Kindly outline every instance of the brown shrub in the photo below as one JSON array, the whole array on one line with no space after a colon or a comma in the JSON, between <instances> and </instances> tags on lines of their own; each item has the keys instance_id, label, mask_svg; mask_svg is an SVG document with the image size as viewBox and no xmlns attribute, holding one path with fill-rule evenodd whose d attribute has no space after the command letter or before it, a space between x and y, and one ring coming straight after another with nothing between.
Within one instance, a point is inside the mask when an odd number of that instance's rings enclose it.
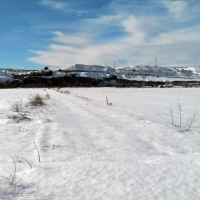
<instances>
[{"instance_id":1,"label":"brown shrub","mask_svg":"<svg viewBox=\"0 0 200 200\"><path fill-rule=\"evenodd\" d=\"M32 96L29 103L30 103L30 105L35 107L42 106L45 104L42 97L38 94L37 94L33 96Z\"/></svg>"}]
</instances>

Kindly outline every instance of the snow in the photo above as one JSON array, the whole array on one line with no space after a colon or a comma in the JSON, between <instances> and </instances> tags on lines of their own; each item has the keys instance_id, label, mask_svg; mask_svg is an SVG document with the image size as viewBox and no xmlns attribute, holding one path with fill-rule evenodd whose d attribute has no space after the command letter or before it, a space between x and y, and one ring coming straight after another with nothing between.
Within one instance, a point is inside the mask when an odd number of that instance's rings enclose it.
<instances>
[{"instance_id":1,"label":"snow","mask_svg":"<svg viewBox=\"0 0 200 200\"><path fill-rule=\"evenodd\" d=\"M97 65L91 65L77 64L68 68L67 67L68 74L71 73L81 77L88 77L98 79L100 79L108 77L110 75L114 75L118 77L116 78L123 79L133 80L140 81L155 81L155 82L159 81L163 82L178 81L199 81L200 79L200 68L198 67L177 67L169 68L171 67L151 66L133 66L117 68L106 67Z\"/></svg>"},{"instance_id":2,"label":"snow","mask_svg":"<svg viewBox=\"0 0 200 200\"><path fill-rule=\"evenodd\" d=\"M12 80L11 75L7 73L6 73L2 70L0 70L0 83L3 82L4 82Z\"/></svg>"},{"instance_id":3,"label":"snow","mask_svg":"<svg viewBox=\"0 0 200 200\"><path fill-rule=\"evenodd\" d=\"M66 69L69 71L82 71L87 72L85 71L94 72L103 72L110 73L115 72L115 69L110 67L106 67L98 65L87 65L81 64L77 64L73 66L71 66L68 68Z\"/></svg>"},{"instance_id":4,"label":"snow","mask_svg":"<svg viewBox=\"0 0 200 200\"><path fill-rule=\"evenodd\" d=\"M75 74L77 78L78 77L87 77L95 79L101 79L109 77L109 74L100 72L70 72L66 74L69 75Z\"/></svg>"},{"instance_id":5,"label":"snow","mask_svg":"<svg viewBox=\"0 0 200 200\"><path fill-rule=\"evenodd\" d=\"M57 199L62 200L67 199L80 200L84 199L107 200L114 199L118 200L127 199L153 200L157 199L161 200L200 199L200 151L199 116L189 132L179 131L180 127L171 126L170 108L173 110L175 124L179 125L178 102L182 107L182 127L194 112L200 110L199 100L200 92L199 88L141 89L127 88L123 89L115 88L62 88L60 89L14 89L0 90L0 117L0 176L9 177L7 170L12 173L14 167L11 157L19 156L27 159L35 164L31 169L26 162L16 160L17 174L17 180L22 179L12 187L6 178L0 177L0 199L10 199L14 200L29 199ZM9 116L14 114L9 108L9 102L22 101L25 106L29 101L30 95L41 94L45 99L45 105L34 109L29 106L23 107L28 119L19 123L13 123ZM34 140L41 155L41 162L38 161L37 152L34 145ZM106 96L111 105L107 107ZM49 94L50 99L45 98Z\"/></svg>"},{"instance_id":6,"label":"snow","mask_svg":"<svg viewBox=\"0 0 200 200\"><path fill-rule=\"evenodd\" d=\"M149 81L160 82L183 81L200 81L200 67L174 67L148 66L133 66L121 68L112 68L108 66L106 67L98 65L91 65L77 64L72 66L71 66L66 69L61 69L64 71L55 70L52 76L43 76L43 78L57 78L73 74L79 77L88 77L101 80L109 77L115 75L119 79L123 79L139 81ZM7 70L7 73L4 73L5 70L0 70L0 82L4 82L8 80L12 80L10 73L21 74L30 74L31 70L25 71L27 70Z\"/></svg>"},{"instance_id":7,"label":"snow","mask_svg":"<svg viewBox=\"0 0 200 200\"><path fill-rule=\"evenodd\" d=\"M197 82L200 78L200 71L199 67L187 67L183 68L179 67L175 68L156 66L129 66L131 67L119 68L118 68L114 74L119 78L124 79L132 80L145 81L164 81L162 82L169 81L186 81L197 80Z\"/></svg>"}]
</instances>

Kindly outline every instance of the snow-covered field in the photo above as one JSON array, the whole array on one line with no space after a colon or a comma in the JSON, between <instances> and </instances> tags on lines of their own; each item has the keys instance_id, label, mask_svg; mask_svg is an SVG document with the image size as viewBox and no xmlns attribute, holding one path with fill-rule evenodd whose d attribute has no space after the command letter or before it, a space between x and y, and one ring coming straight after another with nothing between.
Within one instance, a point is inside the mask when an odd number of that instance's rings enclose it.
<instances>
[{"instance_id":1,"label":"snow-covered field","mask_svg":"<svg viewBox=\"0 0 200 200\"><path fill-rule=\"evenodd\" d=\"M126 89L110 88L63 88L59 90L53 89L18 89L0 90L0 180L0 199L25 200L33 199L42 200L145 200L193 200L200 199L200 119L198 114L199 108L200 90L196 88L187 89L183 88L163 89L138 89L130 88ZM14 114L10 107L10 103L22 102L28 119L15 124L10 117ZM45 97L49 94L50 98L45 99L46 105L36 108L25 106L33 94L39 94ZM16 175L14 184L10 186L9 181L14 174L14 167L13 158L16 163ZM191 122L195 110L195 119L188 131L184 131L187 127L187 122ZM181 122L181 132L180 129L180 115L178 105L182 107ZM172 118L169 111L172 111L175 126L172 126ZM41 156L41 163L38 159L37 148ZM34 163L31 168L28 163ZM109 107L106 101L106 96L108 99Z\"/></svg>"}]
</instances>

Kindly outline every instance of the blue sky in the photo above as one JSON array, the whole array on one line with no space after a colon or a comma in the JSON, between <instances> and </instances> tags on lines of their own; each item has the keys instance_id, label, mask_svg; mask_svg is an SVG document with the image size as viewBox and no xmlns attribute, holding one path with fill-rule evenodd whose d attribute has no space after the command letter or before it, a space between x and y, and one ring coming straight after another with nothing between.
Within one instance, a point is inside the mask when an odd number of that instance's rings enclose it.
<instances>
[{"instance_id":1,"label":"blue sky","mask_svg":"<svg viewBox=\"0 0 200 200\"><path fill-rule=\"evenodd\" d=\"M43 68L44 66L59 67L64 68L77 63L106 65L113 66L115 61L117 67L123 66L138 65L155 64L155 55L159 66L200 66L200 17L199 12L200 4L200 0L16 0L0 0L0 68L15 68L24 69Z\"/></svg>"}]
</instances>

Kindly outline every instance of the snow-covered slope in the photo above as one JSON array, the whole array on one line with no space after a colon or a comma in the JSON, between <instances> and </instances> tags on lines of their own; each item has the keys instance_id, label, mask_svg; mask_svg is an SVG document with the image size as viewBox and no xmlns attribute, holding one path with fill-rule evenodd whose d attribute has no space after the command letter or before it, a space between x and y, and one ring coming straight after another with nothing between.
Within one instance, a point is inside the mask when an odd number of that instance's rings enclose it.
<instances>
[{"instance_id":1,"label":"snow-covered slope","mask_svg":"<svg viewBox=\"0 0 200 200\"><path fill-rule=\"evenodd\" d=\"M83 77L88 77L96 79L101 79L109 77L111 73L112 74L116 72L116 70L114 68L101 66L99 65L89 65L77 64L73 66L71 66L68 68L67 69L68 75L72 74L76 74L76 76Z\"/></svg>"},{"instance_id":2,"label":"snow-covered slope","mask_svg":"<svg viewBox=\"0 0 200 200\"><path fill-rule=\"evenodd\" d=\"M119 79L123 79L141 81L156 81L154 82L160 81L164 82L177 81L200 81L200 67L173 67L147 66L133 66L121 68L116 68L106 67L98 65L91 65L77 64L65 69L60 70L55 70L52 76L42 76L45 78L50 78L54 77L55 78L73 74L78 77L88 77L96 79L102 79L110 77L114 75ZM5 70L0 70L0 82L4 82L11 79L11 75L4 73ZM10 72L17 74L25 73L30 74L31 71L19 70L13 70Z\"/></svg>"},{"instance_id":3,"label":"snow-covered slope","mask_svg":"<svg viewBox=\"0 0 200 200\"><path fill-rule=\"evenodd\" d=\"M177 70L180 74L180 72L183 74L187 74L185 76L193 74L199 76L200 76L200 67L175 67L171 69Z\"/></svg>"},{"instance_id":4,"label":"snow-covered slope","mask_svg":"<svg viewBox=\"0 0 200 200\"><path fill-rule=\"evenodd\" d=\"M67 71L77 75L79 76L95 78L103 78L107 77L112 74L117 76L118 78L123 79L133 80L146 81L172 81L176 80L180 81L195 80L200 80L200 67L176 68L165 67L155 66L133 66L115 69L110 67L106 67L94 65L86 65L78 64L68 68Z\"/></svg>"},{"instance_id":5,"label":"snow-covered slope","mask_svg":"<svg viewBox=\"0 0 200 200\"><path fill-rule=\"evenodd\" d=\"M120 78L127 79L135 80L158 81L163 81L182 80L192 80L190 79L199 80L200 78L200 73L198 73L196 72L200 69L197 67L196 66L196 70L189 68L174 68L155 66L133 66L129 67L123 68L118 68L115 74Z\"/></svg>"},{"instance_id":6,"label":"snow-covered slope","mask_svg":"<svg viewBox=\"0 0 200 200\"><path fill-rule=\"evenodd\" d=\"M177 110L178 101L182 107L182 128L186 125L194 110L200 110L199 100L200 96L199 89L174 88L170 89L132 89L98 88L85 89L81 88L49 90L37 89L24 89L0 90L0 117L0 199L25 200L31 199L60 200L100 199L105 200L147 200L181 200L200 199L200 147L199 118L197 117L189 132L180 132L179 128L171 125L170 108L174 115L174 124L179 125L179 116ZM45 97L48 93L50 98L45 100L46 105L35 109L27 107L24 108L28 119L19 123L12 123L12 119L8 118L14 114L9 108L9 102L22 101L24 105L29 101L30 96L38 93ZM12 156L16 162L16 185L10 186L9 180L14 171ZM38 161L38 156L34 141L41 156L41 162ZM106 96L112 105L107 106ZM26 160L34 163L31 168Z\"/></svg>"},{"instance_id":7,"label":"snow-covered slope","mask_svg":"<svg viewBox=\"0 0 200 200\"><path fill-rule=\"evenodd\" d=\"M0 70L0 82L5 82L11 80L12 80L11 75L7 73L4 72L4 70Z\"/></svg>"},{"instance_id":8,"label":"snow-covered slope","mask_svg":"<svg viewBox=\"0 0 200 200\"><path fill-rule=\"evenodd\" d=\"M101 72L107 73L111 73L115 72L115 69L110 67L106 67L98 65L87 65L81 64L77 64L75 65L68 68L67 67L67 71L75 71L90 72L98 72L103 73Z\"/></svg>"}]
</instances>

